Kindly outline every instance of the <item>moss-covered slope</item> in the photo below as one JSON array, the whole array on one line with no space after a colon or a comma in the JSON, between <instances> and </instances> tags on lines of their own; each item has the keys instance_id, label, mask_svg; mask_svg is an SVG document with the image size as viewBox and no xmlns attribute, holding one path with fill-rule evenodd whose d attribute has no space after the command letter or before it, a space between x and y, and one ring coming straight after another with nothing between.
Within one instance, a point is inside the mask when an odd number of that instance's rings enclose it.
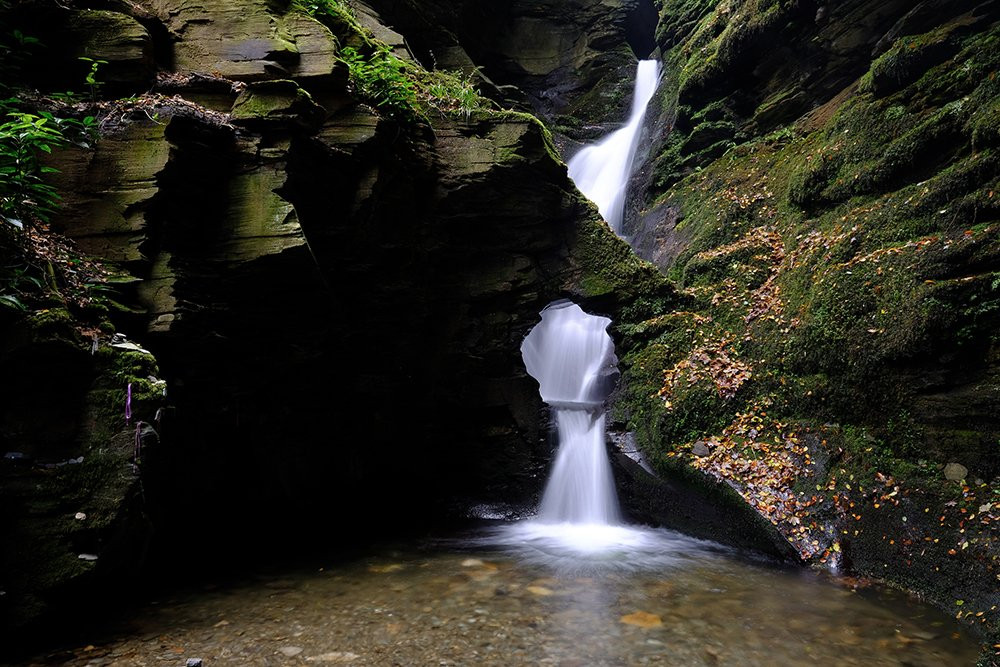
<instances>
[{"instance_id":1,"label":"moss-covered slope","mask_svg":"<svg viewBox=\"0 0 1000 667\"><path fill-rule=\"evenodd\" d=\"M656 157L657 180L645 210L630 227L638 248L681 286L692 302L686 312L662 312L622 328L630 342L621 419L638 432L642 446L665 468L687 465L733 482L752 505L778 525L805 558L897 582L954 609L976 626L997 628L1000 497L1000 339L1000 159L997 141L1000 88L1000 15L993 3L910 3L694 2L664 1L658 35L673 73L663 95L676 123Z\"/></svg>"}]
</instances>

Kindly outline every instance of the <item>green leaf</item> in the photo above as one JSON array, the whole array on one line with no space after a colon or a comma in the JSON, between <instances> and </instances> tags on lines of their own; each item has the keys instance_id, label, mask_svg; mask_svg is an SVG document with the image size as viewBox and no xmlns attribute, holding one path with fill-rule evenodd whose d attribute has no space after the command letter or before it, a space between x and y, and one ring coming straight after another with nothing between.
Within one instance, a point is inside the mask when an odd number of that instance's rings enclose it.
<instances>
[{"instance_id":1,"label":"green leaf","mask_svg":"<svg viewBox=\"0 0 1000 667\"><path fill-rule=\"evenodd\" d=\"M27 308L16 296L10 295L0 295L0 304L9 308L22 311L27 310Z\"/></svg>"}]
</instances>

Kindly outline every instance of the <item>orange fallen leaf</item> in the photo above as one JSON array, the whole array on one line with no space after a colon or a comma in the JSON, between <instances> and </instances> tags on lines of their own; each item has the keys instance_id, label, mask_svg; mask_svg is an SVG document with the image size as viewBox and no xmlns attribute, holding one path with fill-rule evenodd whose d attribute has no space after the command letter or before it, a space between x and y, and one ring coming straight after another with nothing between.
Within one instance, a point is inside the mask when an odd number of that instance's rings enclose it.
<instances>
[{"instance_id":1,"label":"orange fallen leaf","mask_svg":"<svg viewBox=\"0 0 1000 667\"><path fill-rule=\"evenodd\" d=\"M663 625L661 617L658 615L643 611L637 611L630 614L624 615L620 618L620 622L631 625L647 629L656 627L660 627Z\"/></svg>"},{"instance_id":2,"label":"orange fallen leaf","mask_svg":"<svg viewBox=\"0 0 1000 667\"><path fill-rule=\"evenodd\" d=\"M391 564L377 565L372 565L367 568L369 572L378 574L395 572L403 569L404 567L402 564L395 563Z\"/></svg>"}]
</instances>

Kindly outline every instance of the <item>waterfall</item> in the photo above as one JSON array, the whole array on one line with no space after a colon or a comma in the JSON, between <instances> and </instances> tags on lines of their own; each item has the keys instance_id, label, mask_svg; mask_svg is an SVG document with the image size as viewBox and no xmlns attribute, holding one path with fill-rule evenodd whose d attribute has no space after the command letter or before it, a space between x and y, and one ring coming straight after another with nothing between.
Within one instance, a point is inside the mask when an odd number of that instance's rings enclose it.
<instances>
[{"instance_id":1,"label":"waterfall","mask_svg":"<svg viewBox=\"0 0 1000 667\"><path fill-rule=\"evenodd\" d=\"M613 525L619 523L618 504L612 474L605 447L605 419L602 404L618 379L613 341L605 329L612 323L609 319L587 314L579 306L568 301L559 301L550 305L541 312L542 319L523 341L521 351L528 373L538 381L542 398L554 410L559 437L559 445L555 463L545 489L539 515L540 522L553 523Z\"/></svg>"},{"instance_id":2,"label":"waterfall","mask_svg":"<svg viewBox=\"0 0 1000 667\"><path fill-rule=\"evenodd\" d=\"M621 237L626 191L646 109L657 87L660 71L659 60L645 60L638 63L631 113L626 125L596 143L582 148L568 163L569 175L582 193L597 205L601 214L613 231Z\"/></svg>"},{"instance_id":3,"label":"waterfall","mask_svg":"<svg viewBox=\"0 0 1000 667\"><path fill-rule=\"evenodd\" d=\"M560 441L536 520L517 522L498 533L505 544L521 549L529 557L551 557L563 564L582 558L590 563L613 562L632 567L659 561L649 555L666 553L677 538L622 523L610 462L606 451L604 403L619 376L613 342L607 331L610 319L588 314L571 301L557 301L541 311L541 320L522 342L521 350L526 369L539 383L540 396L552 409ZM569 161L569 173L581 191L595 203L613 231L620 236L626 188L646 108L655 91L660 73L659 61L650 60L639 62L631 115L626 125L597 143L582 149Z\"/></svg>"}]
</instances>

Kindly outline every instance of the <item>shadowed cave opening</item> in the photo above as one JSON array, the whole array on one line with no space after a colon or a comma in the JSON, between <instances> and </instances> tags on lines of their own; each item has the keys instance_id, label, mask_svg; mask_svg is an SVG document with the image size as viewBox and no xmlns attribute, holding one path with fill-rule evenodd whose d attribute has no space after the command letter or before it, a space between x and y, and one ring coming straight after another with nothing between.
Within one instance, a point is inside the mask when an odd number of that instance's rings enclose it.
<instances>
[{"instance_id":1,"label":"shadowed cave opening","mask_svg":"<svg viewBox=\"0 0 1000 667\"><path fill-rule=\"evenodd\" d=\"M656 47L655 38L655 31L658 19L658 13L652 0L635 0L626 17L626 39L631 49L639 60L648 59Z\"/></svg>"}]
</instances>

